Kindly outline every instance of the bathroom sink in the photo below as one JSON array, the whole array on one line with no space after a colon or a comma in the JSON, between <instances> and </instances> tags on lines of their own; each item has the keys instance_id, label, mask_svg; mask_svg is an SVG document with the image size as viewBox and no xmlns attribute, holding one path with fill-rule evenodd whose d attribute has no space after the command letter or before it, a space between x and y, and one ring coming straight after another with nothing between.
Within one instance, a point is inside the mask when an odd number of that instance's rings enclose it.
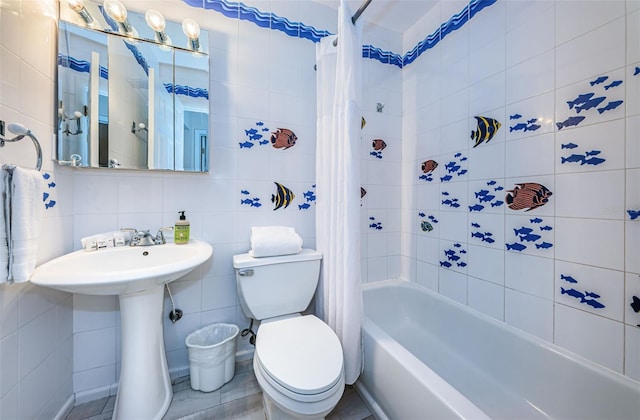
<instances>
[{"instance_id":1,"label":"bathroom sink","mask_svg":"<svg viewBox=\"0 0 640 420\"><path fill-rule=\"evenodd\" d=\"M187 244L181 245L169 244L148 246L120 247L89 251L82 250L70 253L43 264L36 269L31 277L31 283L73 293L92 295L118 295L121 321L121 368L113 419L147 419L160 420L166 412L172 399L172 390L163 339L163 313L164 285L183 276L210 258L212 254L212 246L205 242L192 240Z\"/></svg>"},{"instance_id":2,"label":"bathroom sink","mask_svg":"<svg viewBox=\"0 0 640 420\"><path fill-rule=\"evenodd\" d=\"M187 244L181 245L169 244L149 246L127 246L103 249L95 251L86 251L82 250L70 253L43 264L36 269L31 278L31 283L73 293L93 295L116 295L136 293L148 290L154 286L170 282L181 277L208 259L212 254L212 246L205 242L192 240Z\"/></svg>"}]
</instances>

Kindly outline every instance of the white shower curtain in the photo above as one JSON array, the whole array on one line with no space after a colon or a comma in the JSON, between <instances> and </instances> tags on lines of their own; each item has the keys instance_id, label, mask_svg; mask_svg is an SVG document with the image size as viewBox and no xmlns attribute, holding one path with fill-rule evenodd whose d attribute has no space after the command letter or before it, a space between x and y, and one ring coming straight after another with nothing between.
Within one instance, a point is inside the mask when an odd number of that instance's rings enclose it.
<instances>
[{"instance_id":1,"label":"white shower curtain","mask_svg":"<svg viewBox=\"0 0 640 420\"><path fill-rule=\"evenodd\" d=\"M335 36L325 37L317 45L317 116L316 181L317 202L316 211L316 225L317 249L324 254L317 298L317 313L336 333L342 343L345 366L345 382L352 385L357 379L362 369L362 352L361 325L363 316L360 271L360 157L359 149L362 113L359 108L361 84L360 67L362 46L360 26L351 24L352 13L345 0L341 0L338 15L338 47L333 46Z\"/></svg>"}]
</instances>

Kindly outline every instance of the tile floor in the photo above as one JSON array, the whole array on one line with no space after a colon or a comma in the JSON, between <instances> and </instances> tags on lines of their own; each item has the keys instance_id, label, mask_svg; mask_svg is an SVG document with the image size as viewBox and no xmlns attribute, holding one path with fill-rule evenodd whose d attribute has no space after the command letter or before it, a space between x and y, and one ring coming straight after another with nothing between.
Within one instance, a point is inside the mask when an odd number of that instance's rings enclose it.
<instances>
[{"instance_id":1,"label":"tile floor","mask_svg":"<svg viewBox=\"0 0 640 420\"><path fill-rule=\"evenodd\" d=\"M170 406L163 420L197 420L222 419L264 420L262 405L262 393L253 373L251 360L237 363L234 378L218 390L208 393L191 390L188 376L174 381L173 389L174 395ZM373 416L354 389L348 385L338 406L328 415L327 420L374 420ZM116 397L113 396L75 406L65 420L107 420L111 419Z\"/></svg>"}]
</instances>

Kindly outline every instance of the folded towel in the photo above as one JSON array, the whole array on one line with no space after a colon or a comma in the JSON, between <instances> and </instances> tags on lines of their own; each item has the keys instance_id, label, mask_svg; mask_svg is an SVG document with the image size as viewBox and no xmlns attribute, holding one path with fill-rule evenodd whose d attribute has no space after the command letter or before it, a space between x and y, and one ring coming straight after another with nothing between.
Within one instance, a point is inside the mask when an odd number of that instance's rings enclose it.
<instances>
[{"instance_id":1,"label":"folded towel","mask_svg":"<svg viewBox=\"0 0 640 420\"><path fill-rule=\"evenodd\" d=\"M25 282L29 279L36 265L36 254L43 210L42 198L44 191L44 179L39 171L15 167L12 171L10 189L10 209L9 248L10 252L9 265L9 277L15 282Z\"/></svg>"},{"instance_id":2,"label":"folded towel","mask_svg":"<svg viewBox=\"0 0 640 420\"><path fill-rule=\"evenodd\" d=\"M9 173L4 170L0 170L0 198L3 204L0 207L0 284L1 284L7 281L9 277L9 254L7 229L8 227L8 218L9 212L7 196L9 189Z\"/></svg>"},{"instance_id":3,"label":"folded towel","mask_svg":"<svg viewBox=\"0 0 640 420\"><path fill-rule=\"evenodd\" d=\"M302 238L296 232L294 228L283 226L267 226L265 227L252 227L250 236L251 248L249 254L253 257L264 257L284 255L295 254L299 253L302 249Z\"/></svg>"}]
</instances>

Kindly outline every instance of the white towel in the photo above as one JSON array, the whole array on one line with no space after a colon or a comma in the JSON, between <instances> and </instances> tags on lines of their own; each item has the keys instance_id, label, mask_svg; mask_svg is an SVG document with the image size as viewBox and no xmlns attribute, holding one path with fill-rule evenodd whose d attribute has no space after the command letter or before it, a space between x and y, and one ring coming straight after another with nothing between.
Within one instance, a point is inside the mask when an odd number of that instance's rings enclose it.
<instances>
[{"instance_id":1,"label":"white towel","mask_svg":"<svg viewBox=\"0 0 640 420\"><path fill-rule=\"evenodd\" d=\"M38 240L40 233L42 215L44 208L42 201L44 190L44 179L39 171L16 167L12 170L10 189L10 201L9 248L10 252L9 265L9 278L18 283L28 281L36 265L36 256Z\"/></svg>"},{"instance_id":2,"label":"white towel","mask_svg":"<svg viewBox=\"0 0 640 420\"><path fill-rule=\"evenodd\" d=\"M9 210L7 197L9 189L9 182L10 178L9 173L5 170L0 170L0 199L3 201L0 209L0 284L5 283L9 277L9 258L8 235L8 225Z\"/></svg>"},{"instance_id":3,"label":"white towel","mask_svg":"<svg viewBox=\"0 0 640 420\"><path fill-rule=\"evenodd\" d=\"M253 257L264 257L284 255L295 254L299 253L302 249L303 242L301 237L297 234L294 228L285 226L268 226L264 227L252 227L250 236L251 248L249 254Z\"/></svg>"}]
</instances>

